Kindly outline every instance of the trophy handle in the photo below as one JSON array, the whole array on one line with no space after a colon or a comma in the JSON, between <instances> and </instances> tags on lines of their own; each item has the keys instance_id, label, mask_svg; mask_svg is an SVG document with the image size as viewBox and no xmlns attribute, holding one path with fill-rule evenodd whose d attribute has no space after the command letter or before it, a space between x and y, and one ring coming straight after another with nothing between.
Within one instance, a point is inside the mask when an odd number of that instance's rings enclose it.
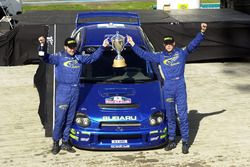
<instances>
[{"instance_id":1,"label":"trophy handle","mask_svg":"<svg viewBox=\"0 0 250 167\"><path fill-rule=\"evenodd\" d=\"M123 46L123 49L121 50L124 50L126 45L128 44L127 37L128 36L124 36L124 40L125 42Z\"/></svg>"},{"instance_id":2,"label":"trophy handle","mask_svg":"<svg viewBox=\"0 0 250 167\"><path fill-rule=\"evenodd\" d=\"M109 43L109 47L110 45L112 48L113 51L114 49L114 47L113 47L111 37L113 36L108 35L106 36L105 34L105 39L107 39Z\"/></svg>"},{"instance_id":3,"label":"trophy handle","mask_svg":"<svg viewBox=\"0 0 250 167\"><path fill-rule=\"evenodd\" d=\"M126 42L123 47L123 50L126 50L125 46L129 43L128 42L126 39Z\"/></svg>"}]
</instances>

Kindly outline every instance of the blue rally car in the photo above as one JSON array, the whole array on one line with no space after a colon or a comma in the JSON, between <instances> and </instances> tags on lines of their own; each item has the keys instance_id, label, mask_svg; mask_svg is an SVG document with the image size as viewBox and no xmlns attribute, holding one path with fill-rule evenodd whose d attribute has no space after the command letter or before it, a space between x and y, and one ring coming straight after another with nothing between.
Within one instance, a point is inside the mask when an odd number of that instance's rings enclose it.
<instances>
[{"instance_id":1,"label":"blue rally car","mask_svg":"<svg viewBox=\"0 0 250 167\"><path fill-rule=\"evenodd\" d=\"M159 147L165 144L167 136L167 125L163 100L162 90L162 78L157 64L150 63L142 59L135 55L128 44L124 43L124 48L120 55L126 60L127 67L117 68L112 67L113 61L117 54L116 50L111 47L106 49L102 57L95 62L84 66L83 73L81 77L80 97L74 122L70 132L70 138L71 142L75 147L84 149L105 150L145 149ZM71 36L77 39L78 45L78 52L85 52L85 54L93 53L102 43L105 38L110 38L118 33L123 36L130 35L139 46L148 51L154 51L153 47L140 26L140 21L138 15L134 13L124 12L85 12L77 14L76 23L76 27Z\"/></svg>"}]
</instances>

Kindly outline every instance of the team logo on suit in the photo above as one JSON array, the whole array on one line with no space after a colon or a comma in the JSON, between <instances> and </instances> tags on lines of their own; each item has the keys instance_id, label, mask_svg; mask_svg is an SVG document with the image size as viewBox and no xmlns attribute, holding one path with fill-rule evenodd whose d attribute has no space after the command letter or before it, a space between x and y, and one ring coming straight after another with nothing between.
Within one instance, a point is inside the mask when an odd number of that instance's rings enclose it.
<instances>
[{"instance_id":1,"label":"team logo on suit","mask_svg":"<svg viewBox=\"0 0 250 167\"><path fill-rule=\"evenodd\" d=\"M179 54L177 53L175 53L173 57L166 59L163 61L164 64L170 66L174 66L180 64L180 63L181 62L177 61L179 57Z\"/></svg>"},{"instance_id":2,"label":"team logo on suit","mask_svg":"<svg viewBox=\"0 0 250 167\"><path fill-rule=\"evenodd\" d=\"M77 60L71 60L64 62L64 64L65 67L74 68L80 68L80 67Z\"/></svg>"}]
</instances>

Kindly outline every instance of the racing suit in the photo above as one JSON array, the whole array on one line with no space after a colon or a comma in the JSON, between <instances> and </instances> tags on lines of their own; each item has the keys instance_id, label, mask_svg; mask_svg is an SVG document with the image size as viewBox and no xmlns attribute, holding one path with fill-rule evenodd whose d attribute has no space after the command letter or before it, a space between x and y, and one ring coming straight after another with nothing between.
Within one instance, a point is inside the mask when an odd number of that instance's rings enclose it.
<instances>
[{"instance_id":1,"label":"racing suit","mask_svg":"<svg viewBox=\"0 0 250 167\"><path fill-rule=\"evenodd\" d=\"M187 108L187 99L186 86L184 76L185 63L188 55L190 53L196 48L197 48L201 41L203 41L204 37L203 33L199 32L196 36L188 45L187 47L183 48L175 48L170 52L165 51L156 53L147 52L135 45L132 48L135 53L142 58L148 61L159 63L161 66L164 77L165 77L163 91L166 110L166 114L168 123L168 132L169 140L174 140L176 135L175 133L176 129L176 107L178 112L180 123L180 129L182 137L182 141L188 142L189 138L189 130Z\"/></svg>"},{"instance_id":2,"label":"racing suit","mask_svg":"<svg viewBox=\"0 0 250 167\"><path fill-rule=\"evenodd\" d=\"M73 56L69 55L66 51L62 51L54 54L46 54L43 59L47 63L55 65L56 90L56 95L55 118L55 123L53 133L53 140L58 141L62 138L62 142L67 142L69 138L70 127L73 121L75 115L77 102L78 102L79 90L79 83L81 72L82 72L83 64L89 64L95 61L100 57L104 50L103 46L102 46L93 53L94 54L88 55L80 55L76 54Z\"/></svg>"}]
</instances>

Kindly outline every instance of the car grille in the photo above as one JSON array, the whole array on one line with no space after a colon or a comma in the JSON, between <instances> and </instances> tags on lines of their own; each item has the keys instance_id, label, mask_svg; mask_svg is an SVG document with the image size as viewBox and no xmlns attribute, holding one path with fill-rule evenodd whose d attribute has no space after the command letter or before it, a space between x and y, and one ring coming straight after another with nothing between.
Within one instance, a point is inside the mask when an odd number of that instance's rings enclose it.
<instances>
[{"instance_id":1,"label":"car grille","mask_svg":"<svg viewBox=\"0 0 250 167\"><path fill-rule=\"evenodd\" d=\"M99 108L105 109L106 108L139 108L139 105L137 104L98 104Z\"/></svg>"},{"instance_id":2,"label":"car grille","mask_svg":"<svg viewBox=\"0 0 250 167\"><path fill-rule=\"evenodd\" d=\"M142 135L138 134L133 134L127 135L129 134L123 135L110 135L104 134L106 135L99 135L98 138L99 141L112 140L121 140L125 139L136 140L142 139Z\"/></svg>"}]
</instances>

